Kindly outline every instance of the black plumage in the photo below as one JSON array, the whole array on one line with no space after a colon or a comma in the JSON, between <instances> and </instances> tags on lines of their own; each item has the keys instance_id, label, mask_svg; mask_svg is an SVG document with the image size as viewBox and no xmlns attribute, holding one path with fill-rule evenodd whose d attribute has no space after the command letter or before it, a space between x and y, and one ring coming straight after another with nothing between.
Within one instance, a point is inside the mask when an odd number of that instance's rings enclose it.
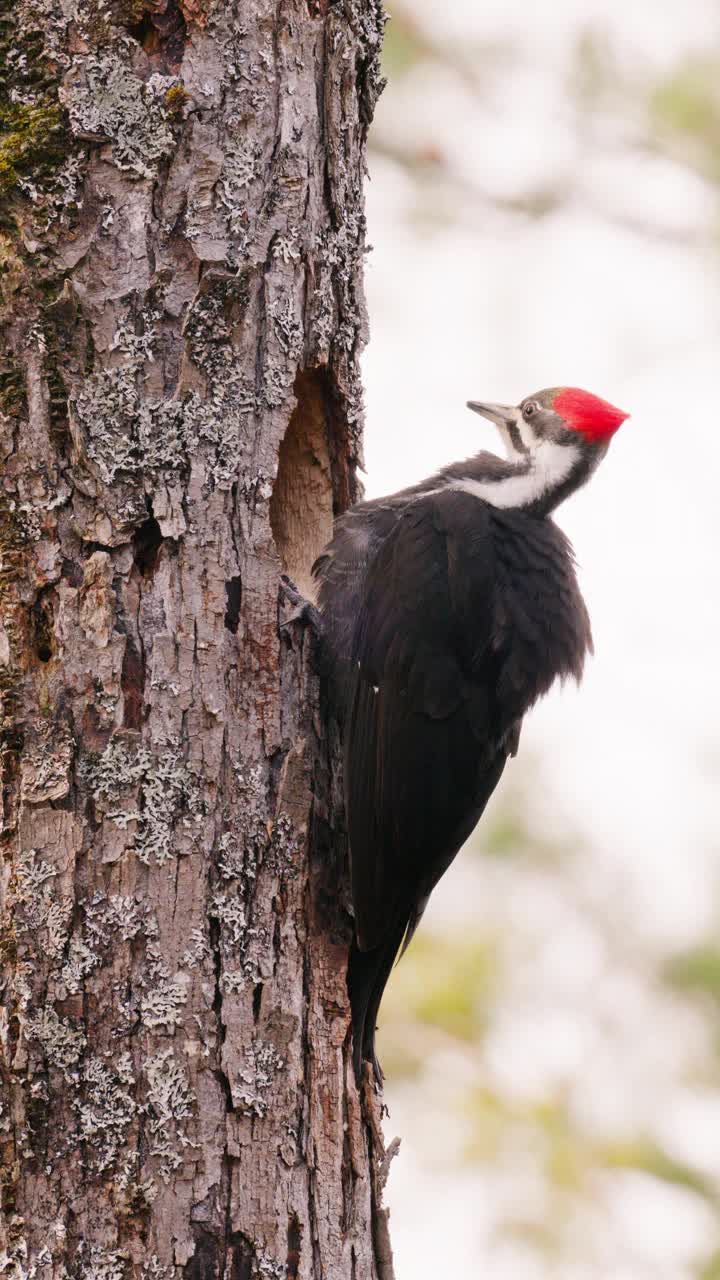
<instances>
[{"instance_id":1,"label":"black plumage","mask_svg":"<svg viewBox=\"0 0 720 1280\"><path fill-rule=\"evenodd\" d=\"M432 890L474 828L518 743L523 715L557 678L581 677L585 655L592 647L589 618L579 591L570 543L549 517L557 499L586 479L607 447L578 446L575 435L567 441L574 452L562 455L557 480L525 486L524 478L533 475L533 460L521 456L507 463L486 454L450 468L411 490L353 509L338 522L334 540L315 566L335 695L345 726L345 779L355 931L348 978L352 1009L355 1066L368 1058L381 1079L373 1044L380 1000L398 949L415 931ZM516 492L523 499L516 507L507 499Z\"/></svg>"}]
</instances>

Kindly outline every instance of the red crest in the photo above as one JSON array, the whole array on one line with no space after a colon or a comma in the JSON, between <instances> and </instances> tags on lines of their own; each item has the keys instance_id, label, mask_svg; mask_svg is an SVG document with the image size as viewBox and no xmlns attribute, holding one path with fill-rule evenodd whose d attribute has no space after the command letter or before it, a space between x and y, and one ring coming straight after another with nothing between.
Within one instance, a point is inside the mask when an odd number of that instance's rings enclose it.
<instances>
[{"instance_id":1,"label":"red crest","mask_svg":"<svg viewBox=\"0 0 720 1280\"><path fill-rule=\"evenodd\" d=\"M619 427L630 415L614 406L602 398L578 388L566 387L560 389L555 396L553 402L553 410L564 419L569 427L579 432L590 442L599 442L609 440Z\"/></svg>"}]
</instances>

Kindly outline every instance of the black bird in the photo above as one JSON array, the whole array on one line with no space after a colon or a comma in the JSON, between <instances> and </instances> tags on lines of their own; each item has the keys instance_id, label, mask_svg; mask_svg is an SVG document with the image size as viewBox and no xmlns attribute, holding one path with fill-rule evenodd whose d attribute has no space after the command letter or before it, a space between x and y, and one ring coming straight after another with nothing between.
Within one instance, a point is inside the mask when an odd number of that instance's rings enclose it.
<instances>
[{"instance_id":1,"label":"black bird","mask_svg":"<svg viewBox=\"0 0 720 1280\"><path fill-rule=\"evenodd\" d=\"M590 622L576 579L572 546L550 517L560 502L586 482L608 450L611 437L628 415L588 392L565 387L540 391L514 407L471 401L469 407L497 425L506 446L507 460L483 452L395 495L356 505L337 521L333 539L314 566L332 685L345 732L345 780L355 932L348 977L352 1011L355 1069L367 1058L381 1081L374 1041L378 1009L396 954L409 943L435 886L477 824L510 756L517 752L523 716L557 678L581 678L585 657L592 647Z\"/></svg>"}]
</instances>

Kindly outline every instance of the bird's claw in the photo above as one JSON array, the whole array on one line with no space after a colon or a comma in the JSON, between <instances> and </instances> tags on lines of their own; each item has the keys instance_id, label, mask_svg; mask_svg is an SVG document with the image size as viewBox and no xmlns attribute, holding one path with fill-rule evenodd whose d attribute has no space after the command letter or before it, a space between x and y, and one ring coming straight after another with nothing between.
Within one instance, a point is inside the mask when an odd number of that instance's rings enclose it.
<instances>
[{"instance_id":1,"label":"bird's claw","mask_svg":"<svg viewBox=\"0 0 720 1280\"><path fill-rule=\"evenodd\" d=\"M296 622L309 627L314 633L319 635L321 631L321 616L314 604L304 598L290 578L284 573L281 577L281 589L280 602L282 613L280 624L280 630L285 629ZM287 608L291 609L289 613L284 613Z\"/></svg>"}]
</instances>

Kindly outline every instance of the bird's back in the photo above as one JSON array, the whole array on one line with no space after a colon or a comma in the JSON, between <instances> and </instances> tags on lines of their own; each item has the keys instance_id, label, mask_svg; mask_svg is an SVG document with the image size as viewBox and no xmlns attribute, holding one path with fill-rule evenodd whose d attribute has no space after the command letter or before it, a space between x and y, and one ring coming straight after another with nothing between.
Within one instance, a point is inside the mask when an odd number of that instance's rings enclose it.
<instances>
[{"instance_id":1,"label":"bird's back","mask_svg":"<svg viewBox=\"0 0 720 1280\"><path fill-rule=\"evenodd\" d=\"M378 505L368 516L355 511L342 518L329 550L317 565L326 639L346 720L345 778L356 938L350 974L356 1054L373 1057L375 1020L382 992L403 934L414 931L431 891L477 823L515 745L523 715L558 677L579 676L591 641L588 617L576 582L571 546L552 520L515 510L499 510L461 489L449 487L401 503Z\"/></svg>"}]
</instances>

